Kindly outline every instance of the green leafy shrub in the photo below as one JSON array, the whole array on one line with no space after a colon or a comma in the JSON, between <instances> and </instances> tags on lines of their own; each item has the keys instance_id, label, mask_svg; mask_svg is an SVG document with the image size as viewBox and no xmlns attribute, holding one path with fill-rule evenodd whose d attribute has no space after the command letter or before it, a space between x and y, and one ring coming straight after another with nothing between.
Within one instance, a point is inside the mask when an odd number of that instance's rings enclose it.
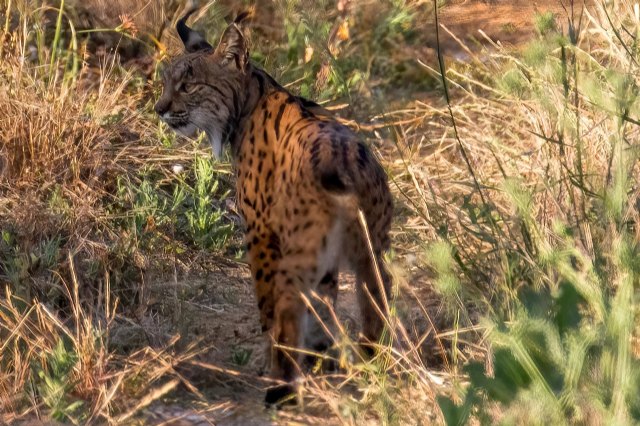
<instances>
[{"instance_id":1,"label":"green leafy shrub","mask_svg":"<svg viewBox=\"0 0 640 426\"><path fill-rule=\"evenodd\" d=\"M173 206L182 204L182 208L177 213L185 215L182 224L186 233L197 246L202 249L219 250L223 248L233 232L233 225L225 220L223 207L215 207L213 196L218 195L223 200L228 197L230 191L221 192L219 182L212 165L212 160L202 157L196 157L193 171L195 183L192 187L186 186L186 193L177 186L174 195Z\"/></svg>"},{"instance_id":2,"label":"green leafy shrub","mask_svg":"<svg viewBox=\"0 0 640 426\"><path fill-rule=\"evenodd\" d=\"M149 169L138 185L126 179L120 179L118 186L118 208L127 212L126 221L130 224L124 226L131 230L131 238L147 248L157 247L165 239L159 238L160 233L167 233L199 249L214 250L219 251L223 249L234 231L233 223L225 217L224 206L217 200L225 200L229 195L229 190L221 190L220 177L213 166L215 160L198 155L194 158L193 165L190 170L173 175L168 184L165 175Z\"/></svg>"},{"instance_id":3,"label":"green leafy shrub","mask_svg":"<svg viewBox=\"0 0 640 426\"><path fill-rule=\"evenodd\" d=\"M482 187L470 161L468 167L477 185L468 205L500 206L484 228L478 227L476 209L465 209L465 237L441 235L444 241L433 244L427 259L436 273L436 288L458 312L479 302L464 287L481 284L475 258L494 260L480 264L491 284L493 299L481 299L488 352L487 362L469 361L463 369L468 378L458 405L455 398L441 396L437 399L447 424L465 424L474 419L483 424L628 424L640 422L640 360L637 349L640 243L636 228L639 217L637 209L637 144L640 83L635 58L635 39L621 35L628 22L623 10L604 4L599 11L606 18L590 29L591 34L618 34L606 42L596 37L580 44L579 22L570 20L567 35L562 34L551 13L540 15L535 22L540 36L520 53L503 52L485 69L486 75L503 75L496 81L484 81L500 90L502 104L497 109L509 114L510 122L497 127L500 153L518 142L516 126L521 126L536 137L527 146L537 146L538 152L518 152L527 171L517 170L504 155L492 180L494 188ZM469 252L470 240L478 240L479 254ZM588 43L602 43L600 50L583 50ZM478 98L488 109L495 100ZM465 255L458 261L441 253Z\"/></svg>"}]
</instances>

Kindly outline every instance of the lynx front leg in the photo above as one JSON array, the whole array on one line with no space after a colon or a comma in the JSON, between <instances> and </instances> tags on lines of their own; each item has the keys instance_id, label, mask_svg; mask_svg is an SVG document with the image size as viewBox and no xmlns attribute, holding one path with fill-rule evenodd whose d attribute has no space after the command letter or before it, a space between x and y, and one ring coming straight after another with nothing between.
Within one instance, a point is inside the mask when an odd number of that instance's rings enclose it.
<instances>
[{"instance_id":1,"label":"lynx front leg","mask_svg":"<svg viewBox=\"0 0 640 426\"><path fill-rule=\"evenodd\" d=\"M275 303L273 295L274 290L275 274L280 256L280 251L278 239L275 235L249 231L246 236L246 243L251 273L255 288L255 294L260 316L261 329L264 334L271 330L274 321L275 309ZM265 338L264 359L260 370L260 374L269 374L271 367L271 339L269 334ZM262 234L263 238L259 238Z\"/></svg>"},{"instance_id":2,"label":"lynx front leg","mask_svg":"<svg viewBox=\"0 0 640 426\"><path fill-rule=\"evenodd\" d=\"M278 240L276 236L272 235L262 238L255 233L249 233L247 236L247 247L251 272L255 287L256 298L260 314L260 321L263 333L270 330L273 324L275 309L274 292L275 272L277 269L280 256L280 252Z\"/></svg>"}]
</instances>

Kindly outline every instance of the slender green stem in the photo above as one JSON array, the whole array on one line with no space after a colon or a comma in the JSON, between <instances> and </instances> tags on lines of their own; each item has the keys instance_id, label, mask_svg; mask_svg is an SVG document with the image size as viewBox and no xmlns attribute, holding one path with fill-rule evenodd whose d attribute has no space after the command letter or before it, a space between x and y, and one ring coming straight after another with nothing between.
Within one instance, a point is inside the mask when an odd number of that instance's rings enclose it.
<instances>
[{"instance_id":1,"label":"slender green stem","mask_svg":"<svg viewBox=\"0 0 640 426\"><path fill-rule=\"evenodd\" d=\"M64 4L65 4L64 0L61 0L57 19L56 26L53 43L52 44L50 64L50 77L54 71L54 66L56 59L58 47L60 39L62 23L62 19L64 12Z\"/></svg>"}]
</instances>

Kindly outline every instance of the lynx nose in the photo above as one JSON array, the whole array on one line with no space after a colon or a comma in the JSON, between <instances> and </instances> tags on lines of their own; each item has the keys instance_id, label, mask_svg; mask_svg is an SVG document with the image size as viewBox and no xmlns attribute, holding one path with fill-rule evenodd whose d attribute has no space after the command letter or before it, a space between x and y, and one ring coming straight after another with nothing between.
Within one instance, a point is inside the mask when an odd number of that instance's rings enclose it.
<instances>
[{"instance_id":1,"label":"lynx nose","mask_svg":"<svg viewBox=\"0 0 640 426\"><path fill-rule=\"evenodd\" d=\"M161 99L155 104L154 108L155 112L160 116L164 115L169 109L171 105L171 103L172 102Z\"/></svg>"}]
</instances>

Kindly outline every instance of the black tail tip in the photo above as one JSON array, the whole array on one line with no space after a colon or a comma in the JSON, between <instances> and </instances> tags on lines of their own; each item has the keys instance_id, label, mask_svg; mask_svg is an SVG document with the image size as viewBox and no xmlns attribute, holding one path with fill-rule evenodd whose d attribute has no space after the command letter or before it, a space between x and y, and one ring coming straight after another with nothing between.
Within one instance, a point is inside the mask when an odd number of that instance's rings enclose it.
<instances>
[{"instance_id":1,"label":"black tail tip","mask_svg":"<svg viewBox=\"0 0 640 426\"><path fill-rule=\"evenodd\" d=\"M329 192L340 193L344 193L348 191L348 186L344 180L337 172L327 172L320 175L320 182L323 188Z\"/></svg>"}]
</instances>

